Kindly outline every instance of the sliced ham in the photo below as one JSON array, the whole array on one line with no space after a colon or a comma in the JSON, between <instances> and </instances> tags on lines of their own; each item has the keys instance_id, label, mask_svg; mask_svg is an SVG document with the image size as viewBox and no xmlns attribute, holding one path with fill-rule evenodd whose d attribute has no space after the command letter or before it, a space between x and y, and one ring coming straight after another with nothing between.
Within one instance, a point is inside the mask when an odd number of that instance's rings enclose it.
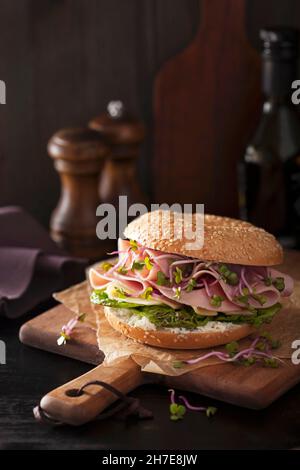
<instances>
[{"instance_id":1,"label":"sliced ham","mask_svg":"<svg viewBox=\"0 0 300 470\"><path fill-rule=\"evenodd\" d=\"M89 272L90 283L94 289L105 288L112 282L117 281L129 295L128 299L133 299L143 298L142 295L148 287L152 287L151 302L162 303L176 308L182 305L188 305L196 309L205 309L213 314L217 311L229 314L236 314L241 313L247 315L251 314L251 309L247 311L247 305L256 308L267 308L278 302L281 296L289 296L293 289L293 281L291 277L272 268L234 265L228 264L228 269L237 274L238 285L231 285L219 274L220 264L209 263L179 255L166 253L140 246L134 250L128 240L119 239L118 244L119 260L112 268L104 272L100 267L96 269L91 268ZM152 266L149 270L146 265L139 269L131 269L134 262L144 262L146 256L150 259ZM281 293L273 283L276 278L282 278L284 282L284 289ZM177 268L181 269L183 279L176 285L174 275ZM159 271L163 274L169 285L157 285ZM218 296L223 299L218 306L213 304L212 296ZM186 290L190 282L194 282L192 291ZM266 280L270 278L274 281L268 286ZM179 288L180 295L175 295L175 288ZM126 268L123 273L121 267Z\"/></svg>"},{"instance_id":2,"label":"sliced ham","mask_svg":"<svg viewBox=\"0 0 300 470\"><path fill-rule=\"evenodd\" d=\"M156 266L158 267L160 271L162 271L165 276L169 277L169 271L170 263L175 262L182 259L180 255L172 254L163 254L159 251L146 248L145 253L154 261Z\"/></svg>"},{"instance_id":3,"label":"sliced ham","mask_svg":"<svg viewBox=\"0 0 300 470\"><path fill-rule=\"evenodd\" d=\"M275 278L279 277L284 279L285 289L281 292L281 296L285 297L291 295L292 292L294 287L294 283L293 279L289 276L272 268L268 268L268 276L269 276L274 279L277 279Z\"/></svg>"},{"instance_id":4,"label":"sliced ham","mask_svg":"<svg viewBox=\"0 0 300 470\"><path fill-rule=\"evenodd\" d=\"M224 299L221 303L220 307L217 308L211 304L211 298L207 294L206 289L195 289L191 292L187 292L183 290L181 290L180 298L175 300L181 304L190 305L188 306L203 308L208 310L224 312L237 311L241 311L242 308L225 298L223 291L217 283L216 285L212 286L211 289L212 295L216 295L224 297ZM169 298L174 299L174 290L171 288L159 286L157 287L162 294Z\"/></svg>"},{"instance_id":5,"label":"sliced ham","mask_svg":"<svg viewBox=\"0 0 300 470\"><path fill-rule=\"evenodd\" d=\"M91 285L93 289L100 289L102 288L112 281L113 278L110 276L106 276L106 274L97 270L93 268L92 267L89 271L89 280Z\"/></svg>"},{"instance_id":6,"label":"sliced ham","mask_svg":"<svg viewBox=\"0 0 300 470\"><path fill-rule=\"evenodd\" d=\"M148 270L146 267L139 271L138 269L135 273L137 278L140 278L146 281L156 281L157 279L157 275L160 270L158 266L153 266L151 270Z\"/></svg>"},{"instance_id":7,"label":"sliced ham","mask_svg":"<svg viewBox=\"0 0 300 470\"><path fill-rule=\"evenodd\" d=\"M118 241L118 250L121 251L127 251L129 250L131 246L130 247L130 242L127 240L126 240L119 238Z\"/></svg>"}]
</instances>

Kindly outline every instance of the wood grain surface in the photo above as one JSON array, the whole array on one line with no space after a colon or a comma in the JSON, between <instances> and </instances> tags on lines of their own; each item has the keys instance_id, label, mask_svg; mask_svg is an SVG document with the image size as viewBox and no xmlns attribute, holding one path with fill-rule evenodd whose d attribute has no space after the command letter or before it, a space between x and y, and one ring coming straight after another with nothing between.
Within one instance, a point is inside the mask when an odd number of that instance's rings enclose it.
<instances>
[{"instance_id":1,"label":"wood grain surface","mask_svg":"<svg viewBox=\"0 0 300 470\"><path fill-rule=\"evenodd\" d=\"M143 383L143 376L138 365L132 359L127 359L111 367L98 366L94 369L45 395L42 399L40 405L50 416L64 423L75 425L81 425L93 420L108 406L118 399L116 396L106 389L95 384L88 385L82 394L76 397L76 391L89 382L100 380L114 387L125 394L135 389Z\"/></svg>"},{"instance_id":2,"label":"wood grain surface","mask_svg":"<svg viewBox=\"0 0 300 470\"><path fill-rule=\"evenodd\" d=\"M265 368L255 364L250 368L237 366L230 364L213 365L189 372L177 377L160 376L154 375L153 381L181 389L203 394L210 397L236 405L254 409L263 409L300 381L300 366L291 365L291 361L287 361L277 369ZM116 385L125 393L133 389L147 379L149 375L138 372L136 365L131 359L119 362L115 371L110 367L99 366L85 376L66 384L47 395L43 402L44 406L57 419L63 420L71 424L81 424L89 420L91 416L95 416L115 399L111 394L108 399L107 392L94 390L90 393L97 396L92 406L88 397L66 398L65 391L76 386L81 386L84 382L97 379L106 381ZM97 346L95 331L88 326L79 328L74 338L64 346L58 346L56 341L62 325L66 323L73 315L68 309L60 305L24 324L20 331L20 339L25 344L94 364L101 364L103 357ZM300 279L300 252L286 252L283 270L290 273L296 279ZM87 405L86 415L79 410ZM123 372L127 369L128 377Z\"/></svg>"},{"instance_id":3,"label":"wood grain surface","mask_svg":"<svg viewBox=\"0 0 300 470\"><path fill-rule=\"evenodd\" d=\"M21 327L19 336L21 341L25 344L41 349L88 363L95 365L99 364L103 361L104 355L99 349L97 343L95 330L82 324L82 328L79 328L76 334L76 338L74 338L64 346L59 346L57 342L62 326L66 324L74 315L73 313L62 305L58 305L26 323Z\"/></svg>"},{"instance_id":4,"label":"wood grain surface","mask_svg":"<svg viewBox=\"0 0 300 470\"><path fill-rule=\"evenodd\" d=\"M153 157L152 130L154 124L152 114L153 80L160 67L190 44L195 36L198 26L202 23L204 4L202 0L109 0L66 0L62 1L46 0L25 0L21 2L2 0L1 5L0 79L5 80L7 87L7 104L0 108L1 145L0 162L0 204L21 204L46 225L59 197L59 180L46 151L47 142L52 134L60 128L85 125L92 117L103 112L110 99L121 99L129 109L146 123L148 132L140 167L140 177L144 187L150 193L154 188L155 181L149 172ZM300 2L296 0L246 0L245 30L250 43L259 48L259 29L268 25L282 25L300 27ZM239 114L245 103L242 99L234 111ZM226 120L233 112L233 105L226 108ZM209 47L210 35L204 38L205 47ZM245 85L235 80L236 87ZM178 69L178 74L186 74L184 70ZM216 17L215 28L219 27ZM220 119L216 113L215 119Z\"/></svg>"},{"instance_id":5,"label":"wood grain surface","mask_svg":"<svg viewBox=\"0 0 300 470\"><path fill-rule=\"evenodd\" d=\"M209 419L202 412L188 412L180 422L174 423L169 417L169 392L164 385L147 383L130 393L131 397L139 399L142 406L153 412L154 419L137 421L131 419L127 422L112 418L101 421L96 420L83 426L61 426L54 429L49 426L38 425L33 417L32 409L47 392L84 374L93 367L89 364L26 346L18 341L18 330L24 319L18 319L13 322L0 317L1 338L8 345L9 357L7 365L0 367L1 383L5 384L0 395L0 419L1 435L0 450L28 449L32 450L57 449L73 450L102 449L116 450L141 449L157 449L166 450L183 449L187 450L254 449L268 450L273 449L289 449L300 446L300 383L265 409L257 411L228 404L200 395L185 391L184 394L194 406L216 406L219 410L213 418ZM40 308L35 310L32 314L44 311Z\"/></svg>"},{"instance_id":6,"label":"wood grain surface","mask_svg":"<svg viewBox=\"0 0 300 470\"><path fill-rule=\"evenodd\" d=\"M204 203L206 212L231 216L236 216L238 212L237 179L237 162L242 156L248 140L255 127L260 111L260 61L258 53L252 48L247 40L245 30L245 2L232 0L203 0L202 5L202 16L198 32L193 42L182 52L165 63L156 78L154 100L155 136L154 159L154 172L155 198L157 202L178 203ZM220 190L225 192L220 196Z\"/></svg>"}]
</instances>

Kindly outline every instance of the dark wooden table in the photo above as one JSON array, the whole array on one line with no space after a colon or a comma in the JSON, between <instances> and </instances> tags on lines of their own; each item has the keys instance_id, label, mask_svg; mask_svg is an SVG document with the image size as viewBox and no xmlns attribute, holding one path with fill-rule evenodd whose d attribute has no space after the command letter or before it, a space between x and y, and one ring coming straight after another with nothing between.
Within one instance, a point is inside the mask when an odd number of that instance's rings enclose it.
<instances>
[{"instance_id":1,"label":"dark wooden table","mask_svg":"<svg viewBox=\"0 0 300 470\"><path fill-rule=\"evenodd\" d=\"M252 411L213 401L204 397L186 393L192 402L202 404L216 404L219 413L209 420L203 413L189 412L181 422L172 422L169 418L169 395L166 389L158 386L143 386L132 394L139 398L144 406L152 410L154 414L154 420L124 422L111 418L104 422L93 422L79 428L68 427L50 428L36 423L33 417L32 410L46 392L89 370L89 365L24 346L18 341L18 331L20 326L29 316L17 320L0 319L0 338L6 342L7 350L7 365L0 365L0 449L170 449L288 449L300 446L300 384L267 409L262 411Z\"/></svg>"}]
</instances>

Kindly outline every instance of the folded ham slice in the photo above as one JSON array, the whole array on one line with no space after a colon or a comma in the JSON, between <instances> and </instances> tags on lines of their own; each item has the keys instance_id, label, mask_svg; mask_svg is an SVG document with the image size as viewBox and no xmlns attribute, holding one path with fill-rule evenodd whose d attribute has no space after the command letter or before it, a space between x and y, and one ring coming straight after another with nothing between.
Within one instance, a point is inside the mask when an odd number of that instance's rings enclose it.
<instances>
[{"instance_id":1,"label":"folded ham slice","mask_svg":"<svg viewBox=\"0 0 300 470\"><path fill-rule=\"evenodd\" d=\"M210 262L210 263L180 255L161 252L157 250L153 250L128 241L119 239L118 246L118 260L110 269L105 269L103 264L96 268L91 268L89 272L90 285L95 289L104 289L111 283L117 281L126 293L126 299L133 299L143 298L147 288L151 295L151 301L159 302L177 308L183 305L192 306L195 310L204 309L213 312L251 314L251 309L267 308L277 303L281 297L289 296L293 289L293 281L291 277L272 268L235 265L223 265L234 277L234 282L222 275L222 264Z\"/></svg>"},{"instance_id":2,"label":"folded ham slice","mask_svg":"<svg viewBox=\"0 0 300 470\"><path fill-rule=\"evenodd\" d=\"M206 290L203 288L201 289L196 289L191 292L181 291L180 299L178 301L179 303L187 305L194 307L198 307L209 310L214 311L230 312L233 311L237 312L243 309L226 298L222 302L220 308L216 309L211 303L211 298L207 294ZM174 298L174 292L172 288L159 287L160 292L167 297ZM224 296L224 292L219 285L214 285L211 289L212 295Z\"/></svg>"}]
</instances>

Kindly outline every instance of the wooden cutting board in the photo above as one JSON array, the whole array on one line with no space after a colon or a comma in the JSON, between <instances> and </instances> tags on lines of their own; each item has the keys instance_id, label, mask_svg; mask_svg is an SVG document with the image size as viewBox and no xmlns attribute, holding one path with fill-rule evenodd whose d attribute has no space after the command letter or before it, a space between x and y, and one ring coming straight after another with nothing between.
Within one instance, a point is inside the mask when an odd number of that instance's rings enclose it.
<instances>
[{"instance_id":1,"label":"wooden cutting board","mask_svg":"<svg viewBox=\"0 0 300 470\"><path fill-rule=\"evenodd\" d=\"M249 368L230 364L213 365L196 370L177 377L173 377L142 373L140 369L132 359L123 360L116 366L102 366L103 354L99 351L96 340L96 333L93 329L86 327L79 328L74 338L64 346L57 346L57 339L61 326L73 317L73 313L61 304L24 324L20 331L20 340L25 344L93 364L98 365L93 370L46 395L41 402L44 409L55 418L73 425L79 425L94 418L110 404L115 401L115 397L109 392L92 384L80 397L67 396L68 390L77 389L86 382L97 380L103 380L114 385L125 393L131 391L149 379L169 386L195 392L236 405L254 409L261 409L267 406L300 381L300 366L292 365L290 361L276 369L265 368L261 366L255 365ZM284 270L290 273L295 279L300 279L300 253L292 252L287 254Z\"/></svg>"}]
</instances>

